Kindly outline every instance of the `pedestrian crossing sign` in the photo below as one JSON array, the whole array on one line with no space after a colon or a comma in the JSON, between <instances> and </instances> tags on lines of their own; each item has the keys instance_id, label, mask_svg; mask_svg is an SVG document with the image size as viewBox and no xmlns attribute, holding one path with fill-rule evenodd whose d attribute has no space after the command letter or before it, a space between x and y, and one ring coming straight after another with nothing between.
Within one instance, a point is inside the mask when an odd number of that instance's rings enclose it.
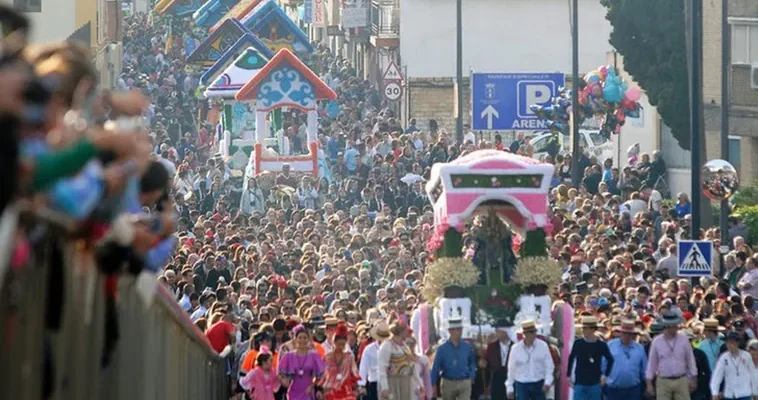
<instances>
[{"instance_id":1,"label":"pedestrian crossing sign","mask_svg":"<svg viewBox=\"0 0 758 400\"><path fill-rule=\"evenodd\" d=\"M713 243L710 241L699 241L679 240L677 249L679 265L678 272L678 276L711 276L713 273L713 263L712 259L713 253Z\"/></svg>"}]
</instances>

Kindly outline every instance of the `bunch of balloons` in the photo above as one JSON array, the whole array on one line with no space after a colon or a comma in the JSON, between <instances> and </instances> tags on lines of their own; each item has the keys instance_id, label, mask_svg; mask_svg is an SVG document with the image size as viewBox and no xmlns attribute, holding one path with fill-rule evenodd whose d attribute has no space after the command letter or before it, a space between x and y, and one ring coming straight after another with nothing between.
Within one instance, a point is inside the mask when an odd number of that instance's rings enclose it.
<instances>
[{"instance_id":1,"label":"bunch of balloons","mask_svg":"<svg viewBox=\"0 0 758 400\"><path fill-rule=\"evenodd\" d=\"M641 90L637 87L628 87L627 83L620 78L612 65L602 66L586 75L579 85L578 90L579 116L581 125L587 118L596 118L602 120L601 133L608 137L612 134L618 134L625 122L626 117L639 118L642 108L638 101L641 96ZM530 106L531 111L540 118L548 121L548 127L555 132L568 133L570 124L569 119L572 109L572 91L565 88L559 88L559 95L546 105L535 104Z\"/></svg>"}]
</instances>

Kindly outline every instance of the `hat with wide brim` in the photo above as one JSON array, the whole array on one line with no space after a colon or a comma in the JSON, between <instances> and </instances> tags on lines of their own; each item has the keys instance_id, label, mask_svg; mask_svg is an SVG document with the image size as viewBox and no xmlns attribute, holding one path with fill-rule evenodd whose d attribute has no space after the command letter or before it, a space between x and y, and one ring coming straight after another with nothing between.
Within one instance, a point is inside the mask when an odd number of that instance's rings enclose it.
<instances>
[{"instance_id":1,"label":"hat with wide brim","mask_svg":"<svg viewBox=\"0 0 758 400\"><path fill-rule=\"evenodd\" d=\"M668 312L662 314L659 321L663 327L669 327L678 326L682 324L685 320L677 313L672 311Z\"/></svg>"},{"instance_id":2,"label":"hat with wide brim","mask_svg":"<svg viewBox=\"0 0 758 400\"><path fill-rule=\"evenodd\" d=\"M620 333L624 333L639 334L641 333L639 329L637 329L635 321L631 320L625 320L623 321L622 321L620 326L614 328L615 331Z\"/></svg>"},{"instance_id":3,"label":"hat with wide brim","mask_svg":"<svg viewBox=\"0 0 758 400\"><path fill-rule=\"evenodd\" d=\"M526 320L526 321L521 322L519 332L524 333L535 332L537 331L538 327L537 323L533 320Z\"/></svg>"},{"instance_id":4,"label":"hat with wide brim","mask_svg":"<svg viewBox=\"0 0 758 400\"><path fill-rule=\"evenodd\" d=\"M375 324L370 330L370 334L373 339L378 341L386 339L390 336L390 329L388 324L384 321L380 321Z\"/></svg>"},{"instance_id":5,"label":"hat with wide brim","mask_svg":"<svg viewBox=\"0 0 758 400\"><path fill-rule=\"evenodd\" d=\"M338 325L339 321L339 319L331 315L327 314L324 319L325 325L329 327Z\"/></svg>"},{"instance_id":6,"label":"hat with wide brim","mask_svg":"<svg viewBox=\"0 0 758 400\"><path fill-rule=\"evenodd\" d=\"M448 322L448 329L462 329L463 327L463 323L462 319L458 318L454 318L456 319L449 319Z\"/></svg>"},{"instance_id":7,"label":"hat with wide brim","mask_svg":"<svg viewBox=\"0 0 758 400\"><path fill-rule=\"evenodd\" d=\"M597 317L593 316L584 316L582 319L581 323L581 327L584 328L588 328L597 329L599 326L599 321Z\"/></svg>"},{"instance_id":8,"label":"hat with wide brim","mask_svg":"<svg viewBox=\"0 0 758 400\"><path fill-rule=\"evenodd\" d=\"M718 320L716 319L705 319L703 322L703 331L720 332L725 330L725 327L721 326Z\"/></svg>"}]
</instances>

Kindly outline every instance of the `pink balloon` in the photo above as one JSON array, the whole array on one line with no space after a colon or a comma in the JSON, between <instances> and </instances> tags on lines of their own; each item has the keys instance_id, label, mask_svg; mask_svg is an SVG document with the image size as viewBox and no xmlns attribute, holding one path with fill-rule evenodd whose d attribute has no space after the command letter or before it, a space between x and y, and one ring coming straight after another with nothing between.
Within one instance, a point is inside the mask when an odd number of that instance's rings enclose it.
<instances>
[{"instance_id":1,"label":"pink balloon","mask_svg":"<svg viewBox=\"0 0 758 400\"><path fill-rule=\"evenodd\" d=\"M641 96L641 90L637 87L629 87L625 93L625 99L630 101L635 102L639 100Z\"/></svg>"}]
</instances>

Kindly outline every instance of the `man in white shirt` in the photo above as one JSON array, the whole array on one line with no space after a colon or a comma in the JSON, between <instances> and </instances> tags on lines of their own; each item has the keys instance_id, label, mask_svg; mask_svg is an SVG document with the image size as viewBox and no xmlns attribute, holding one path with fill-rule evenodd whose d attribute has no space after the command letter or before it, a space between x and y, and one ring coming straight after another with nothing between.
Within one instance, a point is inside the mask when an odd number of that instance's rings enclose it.
<instances>
[{"instance_id":1,"label":"man in white shirt","mask_svg":"<svg viewBox=\"0 0 758 400\"><path fill-rule=\"evenodd\" d=\"M547 343L536 338L536 321L528 320L521 323L524 339L512 347L507 369L506 391L508 399L529 400L545 400L546 395L553 383L554 363Z\"/></svg>"},{"instance_id":2,"label":"man in white shirt","mask_svg":"<svg viewBox=\"0 0 758 400\"><path fill-rule=\"evenodd\" d=\"M361 357L359 369L360 379L358 383L362 393L364 391L366 400L378 400L378 389L377 385L379 377L378 374L378 350L381 343L389 338L390 334L389 327L386 322L380 321L371 328L370 333L374 341L365 348Z\"/></svg>"},{"instance_id":3,"label":"man in white shirt","mask_svg":"<svg viewBox=\"0 0 758 400\"><path fill-rule=\"evenodd\" d=\"M638 213L647 211L648 207L648 203L643 200L638 192L633 192L631 195L631 199L624 203L624 204L628 209L631 217L634 218Z\"/></svg>"},{"instance_id":4,"label":"man in white shirt","mask_svg":"<svg viewBox=\"0 0 758 400\"><path fill-rule=\"evenodd\" d=\"M648 208L657 213L659 213L663 198L661 193L650 186L644 186L642 193L642 197L648 201Z\"/></svg>"},{"instance_id":5,"label":"man in white shirt","mask_svg":"<svg viewBox=\"0 0 758 400\"><path fill-rule=\"evenodd\" d=\"M712 375L710 385L712 394L714 399L751 399L758 395L758 371L754 365L750 353L739 348L739 344L741 339L739 333L731 331L726 334L726 341L727 351L721 355L716 364L715 369ZM719 391L723 382L723 392Z\"/></svg>"}]
</instances>

